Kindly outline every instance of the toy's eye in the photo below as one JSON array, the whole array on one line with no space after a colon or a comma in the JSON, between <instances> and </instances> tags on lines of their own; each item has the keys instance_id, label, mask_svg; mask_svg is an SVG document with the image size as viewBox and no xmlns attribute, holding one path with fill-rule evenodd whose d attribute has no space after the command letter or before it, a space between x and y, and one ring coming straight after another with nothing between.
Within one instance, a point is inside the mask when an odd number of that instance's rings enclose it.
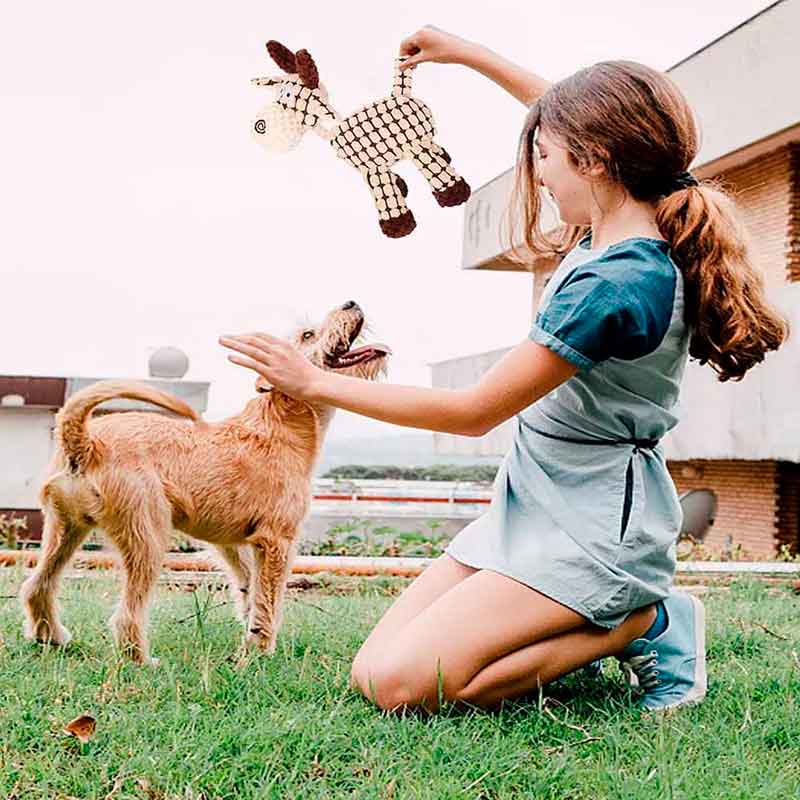
<instances>
[{"instance_id":1,"label":"toy's eye","mask_svg":"<svg viewBox=\"0 0 800 800\"><path fill-rule=\"evenodd\" d=\"M302 339L303 341L307 341L313 338L314 336L314 332L312 331L304 331L302 335Z\"/></svg>"}]
</instances>

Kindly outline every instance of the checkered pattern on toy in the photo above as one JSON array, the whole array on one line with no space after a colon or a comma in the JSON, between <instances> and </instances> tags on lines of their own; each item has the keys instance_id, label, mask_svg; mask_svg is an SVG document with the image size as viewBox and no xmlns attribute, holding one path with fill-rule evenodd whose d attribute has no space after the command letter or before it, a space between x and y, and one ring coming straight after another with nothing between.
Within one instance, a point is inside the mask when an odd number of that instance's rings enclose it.
<instances>
[{"instance_id":1,"label":"checkered pattern on toy","mask_svg":"<svg viewBox=\"0 0 800 800\"><path fill-rule=\"evenodd\" d=\"M322 99L319 89L311 89L303 84L299 77L287 77L280 81L280 91L276 100L277 104L284 109L297 115L304 126L315 127L320 119L320 110L324 119L335 119L335 114L327 106Z\"/></svg>"},{"instance_id":2,"label":"checkered pattern on toy","mask_svg":"<svg viewBox=\"0 0 800 800\"><path fill-rule=\"evenodd\" d=\"M432 115L427 106L415 98L404 96L396 97L392 96L372 104L351 115L340 123L331 143L338 156L347 160L363 173L368 182L381 218L386 219L398 216L408 209L390 167L399 160L411 157L435 191L441 191L457 181L458 177L450 166L442 148L433 141L435 130Z\"/></svg>"}]
</instances>

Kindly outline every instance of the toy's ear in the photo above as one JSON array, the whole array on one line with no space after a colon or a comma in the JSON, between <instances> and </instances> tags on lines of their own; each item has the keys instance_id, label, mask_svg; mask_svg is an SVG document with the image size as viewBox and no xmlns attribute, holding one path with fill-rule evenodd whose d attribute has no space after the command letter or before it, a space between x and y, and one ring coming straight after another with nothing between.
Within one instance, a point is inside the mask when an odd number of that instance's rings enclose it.
<instances>
[{"instance_id":1,"label":"toy's ear","mask_svg":"<svg viewBox=\"0 0 800 800\"><path fill-rule=\"evenodd\" d=\"M317 68L311 56L306 49L297 51L295 59L298 74L305 86L313 90L318 88L319 84L319 77Z\"/></svg>"},{"instance_id":2,"label":"toy's ear","mask_svg":"<svg viewBox=\"0 0 800 800\"><path fill-rule=\"evenodd\" d=\"M274 88L279 86L285 79L278 77L259 77L251 79L251 84L256 86Z\"/></svg>"},{"instance_id":3,"label":"toy's ear","mask_svg":"<svg viewBox=\"0 0 800 800\"><path fill-rule=\"evenodd\" d=\"M292 51L280 43L274 40L269 40L266 46L270 56L281 69L288 73L293 74L297 72L296 59Z\"/></svg>"}]
</instances>

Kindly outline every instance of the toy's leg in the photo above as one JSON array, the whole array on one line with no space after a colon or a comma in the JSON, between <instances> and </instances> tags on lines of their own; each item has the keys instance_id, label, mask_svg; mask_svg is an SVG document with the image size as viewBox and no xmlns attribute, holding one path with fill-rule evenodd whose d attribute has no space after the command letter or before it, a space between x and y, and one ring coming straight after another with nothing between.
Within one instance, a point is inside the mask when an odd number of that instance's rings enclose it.
<instances>
[{"instance_id":1,"label":"toy's leg","mask_svg":"<svg viewBox=\"0 0 800 800\"><path fill-rule=\"evenodd\" d=\"M407 193L407 188L404 181L387 167L382 167L377 169L365 172L364 176L369 186L379 213L379 224L384 234L392 238L397 238L407 235L413 231L416 225L413 215L407 208L404 198Z\"/></svg>"},{"instance_id":2,"label":"toy's leg","mask_svg":"<svg viewBox=\"0 0 800 800\"><path fill-rule=\"evenodd\" d=\"M437 201L442 206L455 206L466 202L470 195L470 188L464 179L457 174L450 164L450 157L444 149L439 144L432 140L422 140L411 144L412 159L428 182Z\"/></svg>"}]
</instances>

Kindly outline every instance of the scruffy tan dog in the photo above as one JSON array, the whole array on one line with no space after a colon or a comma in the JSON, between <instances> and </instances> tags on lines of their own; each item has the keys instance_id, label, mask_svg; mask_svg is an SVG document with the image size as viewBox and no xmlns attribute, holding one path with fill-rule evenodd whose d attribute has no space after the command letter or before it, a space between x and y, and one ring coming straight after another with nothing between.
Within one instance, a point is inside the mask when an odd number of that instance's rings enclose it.
<instances>
[{"instance_id":1,"label":"scruffy tan dog","mask_svg":"<svg viewBox=\"0 0 800 800\"><path fill-rule=\"evenodd\" d=\"M144 628L149 597L160 570L172 528L213 544L226 561L232 578L231 589L247 631L246 641L269 653L273 651L281 619L283 593L299 530L310 506L312 470L334 410L297 400L271 388L260 377L255 386L261 393L236 416L214 424L204 423L183 401L140 384L109 381L97 383L71 396L57 417L57 449L40 495L45 519L42 554L34 574L23 584L20 594L26 617L25 634L44 643L65 644L71 635L59 622L56 603L59 575L91 529L102 528L121 552L124 581L120 603L110 622L119 648L138 662L151 662ZM365 324L361 307L351 301L331 311L319 327L300 329L292 340L316 366L372 380L384 372L389 348L376 344L351 349ZM118 413L90 419L93 407L118 396L147 401L194 421L143 412Z\"/></svg>"}]
</instances>

